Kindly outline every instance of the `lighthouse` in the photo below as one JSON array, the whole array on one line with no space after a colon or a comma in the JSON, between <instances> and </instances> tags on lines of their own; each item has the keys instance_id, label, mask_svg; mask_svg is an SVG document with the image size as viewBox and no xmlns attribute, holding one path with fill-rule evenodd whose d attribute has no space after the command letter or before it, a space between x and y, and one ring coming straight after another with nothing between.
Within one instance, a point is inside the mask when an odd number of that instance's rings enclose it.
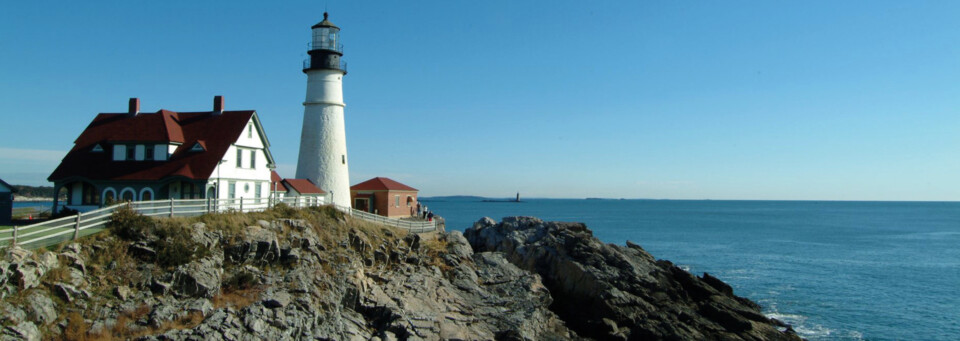
<instances>
[{"instance_id":1,"label":"lighthouse","mask_svg":"<svg viewBox=\"0 0 960 341\"><path fill-rule=\"evenodd\" d=\"M312 40L309 46L309 58L303 62L303 71L307 76L307 82L302 131L296 177L309 180L328 193L333 204L350 207L349 177L345 130L344 109L342 90L342 78L347 74L345 64L341 64L342 48L339 37L340 29L328 20L328 13L324 12L322 21L312 27Z\"/></svg>"}]
</instances>

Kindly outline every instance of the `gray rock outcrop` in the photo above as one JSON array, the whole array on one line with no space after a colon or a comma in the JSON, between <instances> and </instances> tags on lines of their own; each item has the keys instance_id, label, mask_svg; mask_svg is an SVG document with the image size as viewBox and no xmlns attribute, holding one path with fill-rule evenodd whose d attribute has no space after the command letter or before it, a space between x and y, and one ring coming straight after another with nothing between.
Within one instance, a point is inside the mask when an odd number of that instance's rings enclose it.
<instances>
[{"instance_id":1,"label":"gray rock outcrop","mask_svg":"<svg viewBox=\"0 0 960 341\"><path fill-rule=\"evenodd\" d=\"M508 217L498 224L488 217L479 221L464 233L476 252L489 251L502 252L509 261L521 268L540 275L554 300L551 308L577 333L586 337L609 340L800 340L793 332L779 321L769 319L762 315L758 305L746 299L735 296L728 285L709 275L698 278L666 261L659 261L635 244L628 242L627 247L601 243L582 223L545 222L533 217Z\"/></svg>"}]
</instances>

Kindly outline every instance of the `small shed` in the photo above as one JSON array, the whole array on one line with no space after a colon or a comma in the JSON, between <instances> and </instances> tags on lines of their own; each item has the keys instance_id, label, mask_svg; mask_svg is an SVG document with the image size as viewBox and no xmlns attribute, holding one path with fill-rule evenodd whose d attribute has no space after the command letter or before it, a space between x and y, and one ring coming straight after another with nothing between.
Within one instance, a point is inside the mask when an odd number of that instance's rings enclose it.
<instances>
[{"instance_id":1,"label":"small shed","mask_svg":"<svg viewBox=\"0 0 960 341\"><path fill-rule=\"evenodd\" d=\"M322 204L326 201L325 198L326 192L319 188L311 181L307 179L283 179L282 183L287 190L283 197L287 198L296 197L301 204L312 205Z\"/></svg>"},{"instance_id":2,"label":"small shed","mask_svg":"<svg viewBox=\"0 0 960 341\"><path fill-rule=\"evenodd\" d=\"M416 215L418 202L417 196L419 190L385 177L377 177L372 179L362 182L351 187L351 201L354 209L370 212L389 217L407 217Z\"/></svg>"},{"instance_id":3,"label":"small shed","mask_svg":"<svg viewBox=\"0 0 960 341\"><path fill-rule=\"evenodd\" d=\"M13 194L17 192L15 188L4 181L0 178L0 225L10 225L12 218L13 199Z\"/></svg>"}]
</instances>

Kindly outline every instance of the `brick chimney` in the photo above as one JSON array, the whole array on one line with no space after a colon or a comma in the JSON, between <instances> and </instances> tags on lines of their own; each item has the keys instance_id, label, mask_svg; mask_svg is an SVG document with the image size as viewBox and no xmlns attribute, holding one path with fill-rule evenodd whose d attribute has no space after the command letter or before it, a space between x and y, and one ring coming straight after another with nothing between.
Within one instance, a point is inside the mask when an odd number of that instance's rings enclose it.
<instances>
[{"instance_id":1,"label":"brick chimney","mask_svg":"<svg viewBox=\"0 0 960 341\"><path fill-rule=\"evenodd\" d=\"M224 109L224 100L223 96L214 96L213 113L215 115L219 115L223 113Z\"/></svg>"},{"instance_id":2,"label":"brick chimney","mask_svg":"<svg viewBox=\"0 0 960 341\"><path fill-rule=\"evenodd\" d=\"M140 102L139 98L131 98L129 99L128 108L128 114L131 116L135 116L139 114L140 108Z\"/></svg>"}]
</instances>

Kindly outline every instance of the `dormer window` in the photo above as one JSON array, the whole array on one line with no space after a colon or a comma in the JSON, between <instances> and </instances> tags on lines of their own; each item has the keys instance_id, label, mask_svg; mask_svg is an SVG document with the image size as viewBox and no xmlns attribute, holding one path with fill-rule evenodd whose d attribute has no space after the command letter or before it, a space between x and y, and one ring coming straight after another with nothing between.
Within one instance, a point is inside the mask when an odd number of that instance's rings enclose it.
<instances>
[{"instance_id":1,"label":"dormer window","mask_svg":"<svg viewBox=\"0 0 960 341\"><path fill-rule=\"evenodd\" d=\"M154 160L155 153L154 152L154 145L146 145L145 148L145 152L144 154L145 160Z\"/></svg>"},{"instance_id":2,"label":"dormer window","mask_svg":"<svg viewBox=\"0 0 960 341\"><path fill-rule=\"evenodd\" d=\"M118 144L113 146L113 160L116 161L120 161L125 160L127 153L126 149L127 151L126 145L122 145Z\"/></svg>"},{"instance_id":3,"label":"dormer window","mask_svg":"<svg viewBox=\"0 0 960 341\"><path fill-rule=\"evenodd\" d=\"M197 142L191 147L190 151L193 152L200 152L205 151L205 150L201 143Z\"/></svg>"},{"instance_id":4,"label":"dormer window","mask_svg":"<svg viewBox=\"0 0 960 341\"><path fill-rule=\"evenodd\" d=\"M99 144L97 144L92 147L91 152L102 152L104 151L103 147Z\"/></svg>"},{"instance_id":5,"label":"dormer window","mask_svg":"<svg viewBox=\"0 0 960 341\"><path fill-rule=\"evenodd\" d=\"M170 151L170 145L164 144L153 145L154 154L153 159L157 161L162 161L166 160Z\"/></svg>"}]
</instances>

